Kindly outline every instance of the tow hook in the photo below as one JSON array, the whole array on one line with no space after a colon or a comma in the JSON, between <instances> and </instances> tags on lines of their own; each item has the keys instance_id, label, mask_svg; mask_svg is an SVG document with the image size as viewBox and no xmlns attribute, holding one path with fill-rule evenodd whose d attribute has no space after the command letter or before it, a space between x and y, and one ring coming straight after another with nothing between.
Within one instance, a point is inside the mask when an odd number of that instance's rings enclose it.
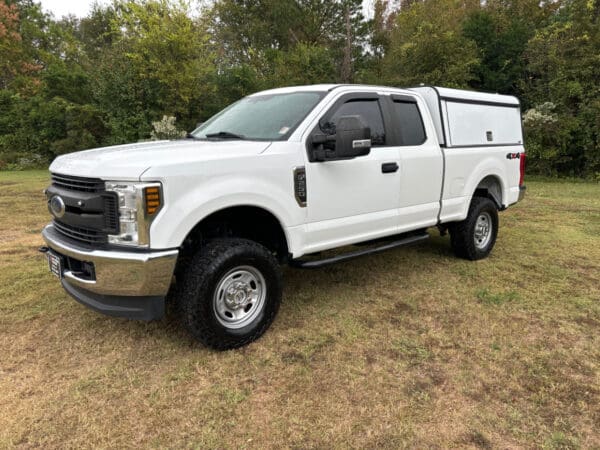
<instances>
[{"instance_id":1,"label":"tow hook","mask_svg":"<svg viewBox=\"0 0 600 450\"><path fill-rule=\"evenodd\" d=\"M49 250L50 249L46 246L42 246L38 248L38 251L41 253L47 253Z\"/></svg>"}]
</instances>

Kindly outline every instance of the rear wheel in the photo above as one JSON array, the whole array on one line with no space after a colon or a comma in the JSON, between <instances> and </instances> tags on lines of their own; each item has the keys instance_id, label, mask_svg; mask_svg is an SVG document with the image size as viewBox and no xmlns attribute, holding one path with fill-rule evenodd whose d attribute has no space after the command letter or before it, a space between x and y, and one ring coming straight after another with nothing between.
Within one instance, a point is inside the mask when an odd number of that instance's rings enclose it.
<instances>
[{"instance_id":1,"label":"rear wheel","mask_svg":"<svg viewBox=\"0 0 600 450\"><path fill-rule=\"evenodd\" d=\"M473 197L469 210L468 215L466 219L450 226L451 245L455 254L460 257L471 260L478 260L487 257L493 248L497 237L499 220L496 206L492 200L484 197Z\"/></svg>"},{"instance_id":2,"label":"rear wheel","mask_svg":"<svg viewBox=\"0 0 600 450\"><path fill-rule=\"evenodd\" d=\"M178 278L175 290L175 300L178 304L183 324L197 340L212 348L222 350L240 347L257 339L266 331L275 318L281 301L282 279L279 264L271 252L258 243L243 239L216 239L206 243L194 256Z\"/></svg>"}]
</instances>

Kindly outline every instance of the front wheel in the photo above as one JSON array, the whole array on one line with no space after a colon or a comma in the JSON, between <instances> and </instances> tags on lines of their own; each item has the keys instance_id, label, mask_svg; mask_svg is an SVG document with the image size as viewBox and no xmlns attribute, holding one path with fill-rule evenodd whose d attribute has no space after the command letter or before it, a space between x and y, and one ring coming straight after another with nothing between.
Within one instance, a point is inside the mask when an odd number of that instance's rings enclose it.
<instances>
[{"instance_id":1,"label":"front wheel","mask_svg":"<svg viewBox=\"0 0 600 450\"><path fill-rule=\"evenodd\" d=\"M194 256L177 281L174 299L178 304L183 324L195 338L211 348L222 350L240 347L258 339L269 327L277 314L281 300L282 290L282 279L279 265L275 257L263 246L253 241L233 239L217 239L207 242Z\"/></svg>"},{"instance_id":2,"label":"front wheel","mask_svg":"<svg viewBox=\"0 0 600 450\"><path fill-rule=\"evenodd\" d=\"M450 225L451 245L454 253L459 257L471 260L478 260L487 257L495 245L498 231L498 212L496 206L492 200L484 197L473 197L466 220Z\"/></svg>"}]
</instances>

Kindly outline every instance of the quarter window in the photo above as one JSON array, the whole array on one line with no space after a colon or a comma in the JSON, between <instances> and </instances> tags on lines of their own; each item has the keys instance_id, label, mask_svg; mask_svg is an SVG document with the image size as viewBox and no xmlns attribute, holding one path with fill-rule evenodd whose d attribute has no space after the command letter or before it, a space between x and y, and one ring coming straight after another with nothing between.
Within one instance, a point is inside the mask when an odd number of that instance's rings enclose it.
<instances>
[{"instance_id":1,"label":"quarter window","mask_svg":"<svg viewBox=\"0 0 600 450\"><path fill-rule=\"evenodd\" d=\"M335 125L341 116L356 115L360 116L364 123L371 128L371 141L373 146L380 146L385 145L385 132L382 115L378 100L374 99L362 99L358 100L350 100L339 107L329 120Z\"/></svg>"},{"instance_id":2,"label":"quarter window","mask_svg":"<svg viewBox=\"0 0 600 450\"><path fill-rule=\"evenodd\" d=\"M412 102L393 101L393 105L395 122L399 128L402 139L402 145L407 146L421 145L425 142L426 136L423 123L417 104Z\"/></svg>"}]
</instances>

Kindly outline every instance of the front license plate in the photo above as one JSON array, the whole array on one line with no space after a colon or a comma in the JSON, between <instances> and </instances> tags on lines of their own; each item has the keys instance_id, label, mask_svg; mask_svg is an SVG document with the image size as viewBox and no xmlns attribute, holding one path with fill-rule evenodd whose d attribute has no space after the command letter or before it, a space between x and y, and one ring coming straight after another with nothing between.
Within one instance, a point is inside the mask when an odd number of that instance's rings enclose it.
<instances>
[{"instance_id":1,"label":"front license plate","mask_svg":"<svg viewBox=\"0 0 600 450\"><path fill-rule=\"evenodd\" d=\"M62 278L63 268L63 264L62 257L49 251L47 254L49 268L51 273L58 277L58 278Z\"/></svg>"}]
</instances>

